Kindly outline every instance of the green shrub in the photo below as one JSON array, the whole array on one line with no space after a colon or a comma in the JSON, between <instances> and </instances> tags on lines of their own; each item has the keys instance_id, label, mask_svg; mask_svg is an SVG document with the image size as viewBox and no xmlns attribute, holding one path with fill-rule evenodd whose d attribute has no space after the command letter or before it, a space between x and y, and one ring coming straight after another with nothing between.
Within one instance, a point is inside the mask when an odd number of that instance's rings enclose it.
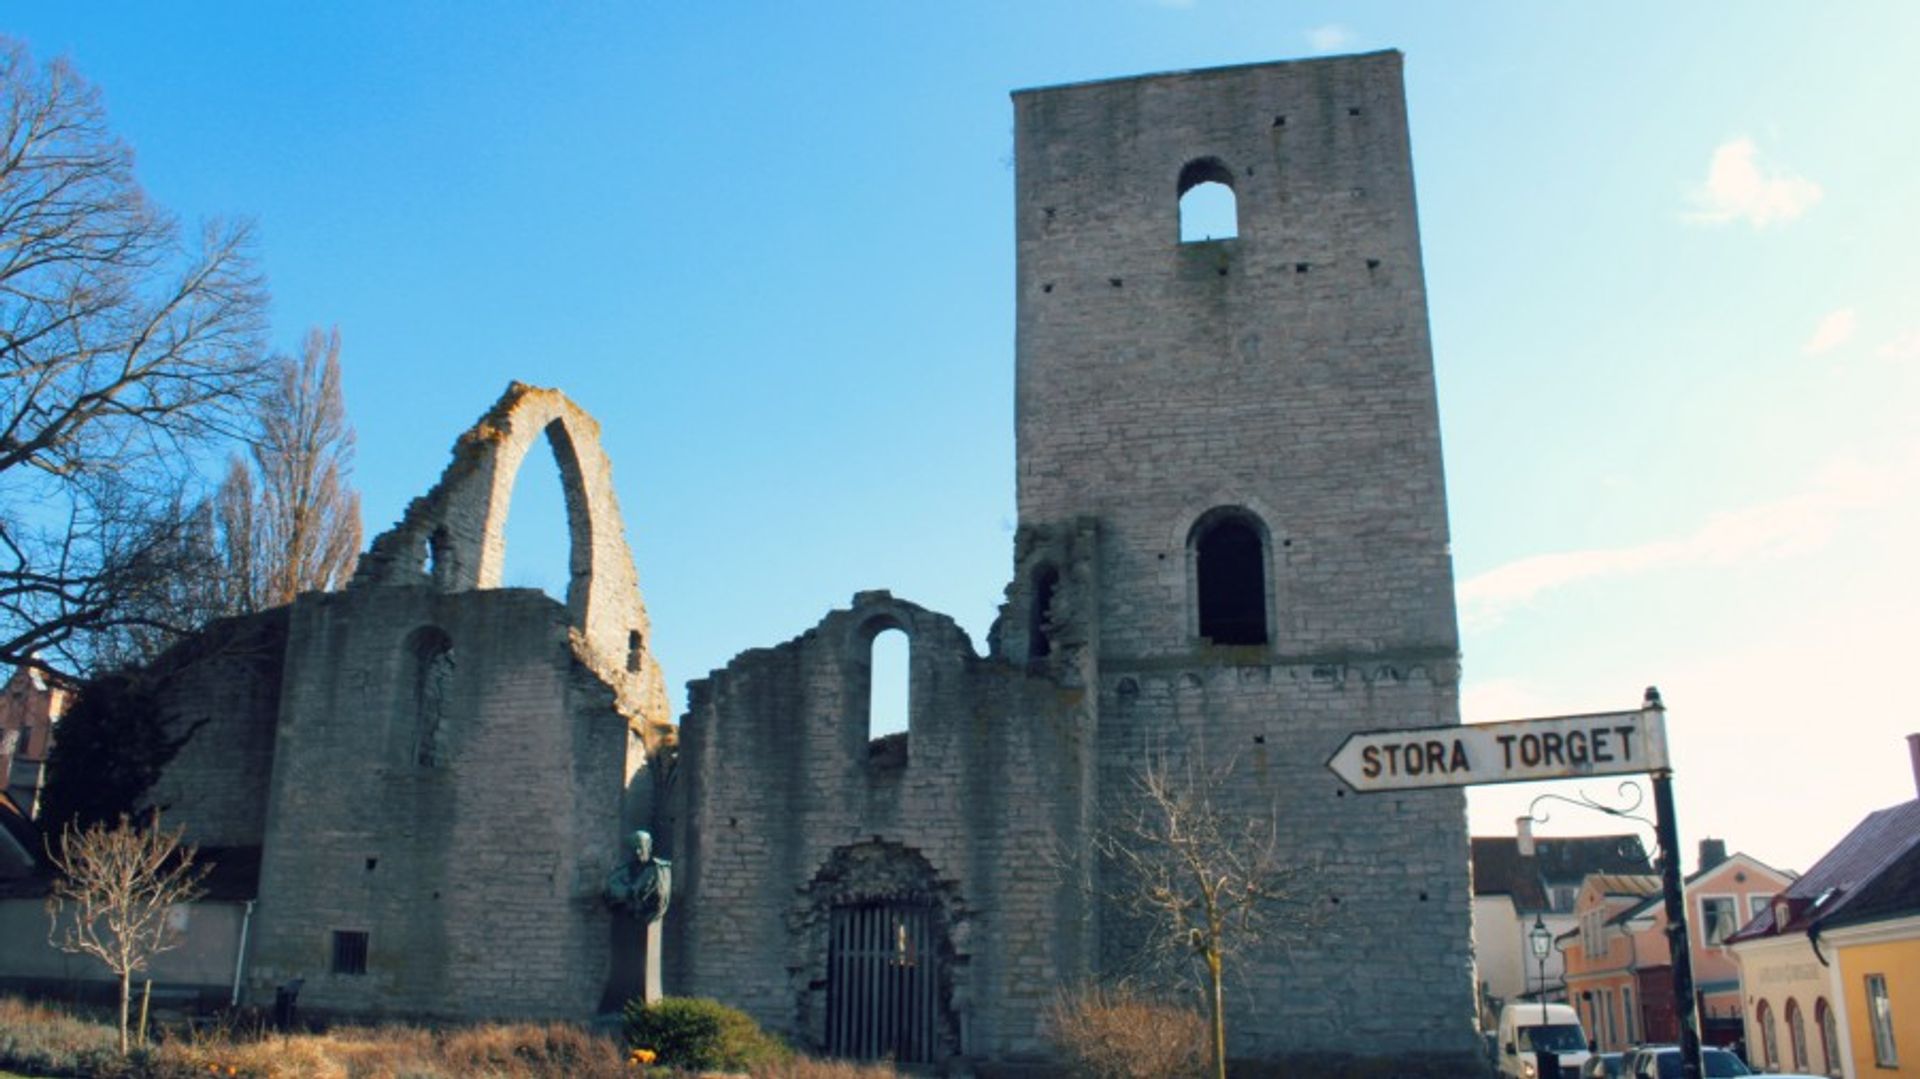
<instances>
[{"instance_id":1,"label":"green shrub","mask_svg":"<svg viewBox=\"0 0 1920 1079\"><path fill-rule=\"evenodd\" d=\"M636 998L624 1010L624 1035L629 1047L650 1049L658 1054L658 1066L695 1070L746 1070L790 1059L792 1053L781 1041L765 1032L745 1013L707 998L666 998L648 1006Z\"/></svg>"}]
</instances>

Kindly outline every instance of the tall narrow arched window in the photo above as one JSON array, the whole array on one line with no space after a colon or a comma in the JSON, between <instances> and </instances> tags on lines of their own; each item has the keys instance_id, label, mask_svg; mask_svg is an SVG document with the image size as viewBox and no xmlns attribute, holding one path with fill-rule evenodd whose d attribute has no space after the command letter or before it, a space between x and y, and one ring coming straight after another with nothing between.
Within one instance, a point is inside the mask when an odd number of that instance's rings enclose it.
<instances>
[{"instance_id":1,"label":"tall narrow arched window","mask_svg":"<svg viewBox=\"0 0 1920 1079\"><path fill-rule=\"evenodd\" d=\"M868 640L866 697L869 759L876 763L905 764L911 702L911 639L904 629L889 620L875 626Z\"/></svg>"},{"instance_id":2,"label":"tall narrow arched window","mask_svg":"<svg viewBox=\"0 0 1920 1079\"><path fill-rule=\"evenodd\" d=\"M1761 1034L1761 1064L1767 1067L1777 1067L1781 1061L1777 1041L1777 1035L1772 1010L1768 1001L1762 999L1756 1007L1755 1020Z\"/></svg>"},{"instance_id":3,"label":"tall narrow arched window","mask_svg":"<svg viewBox=\"0 0 1920 1079\"><path fill-rule=\"evenodd\" d=\"M1806 1029L1803 1013L1795 999L1789 998L1785 1007L1785 1013L1793 1070L1805 1072L1808 1065Z\"/></svg>"},{"instance_id":4,"label":"tall narrow arched window","mask_svg":"<svg viewBox=\"0 0 1920 1079\"><path fill-rule=\"evenodd\" d=\"M1257 519L1240 509L1224 508L1208 512L1194 527L1189 538L1189 552L1192 560L1198 635L1216 644L1233 645L1268 644L1266 549L1264 530Z\"/></svg>"},{"instance_id":5,"label":"tall narrow arched window","mask_svg":"<svg viewBox=\"0 0 1920 1079\"><path fill-rule=\"evenodd\" d=\"M1033 660L1043 659L1051 654L1052 646L1049 624L1052 614L1052 608L1059 581L1059 574L1051 565L1043 566L1034 574L1029 631L1029 658Z\"/></svg>"},{"instance_id":6,"label":"tall narrow arched window","mask_svg":"<svg viewBox=\"0 0 1920 1079\"><path fill-rule=\"evenodd\" d=\"M411 757L414 764L428 768L438 767L446 762L453 732L450 705L455 660L451 639L438 627L426 626L415 631L409 637L407 650L411 668L407 694L412 730Z\"/></svg>"},{"instance_id":7,"label":"tall narrow arched window","mask_svg":"<svg viewBox=\"0 0 1920 1079\"><path fill-rule=\"evenodd\" d=\"M1839 1042L1834 1011L1822 996L1816 1000L1815 1016L1816 1024L1820 1034L1822 1054L1822 1071L1830 1075L1839 1074L1840 1064L1837 1048Z\"/></svg>"},{"instance_id":8,"label":"tall narrow arched window","mask_svg":"<svg viewBox=\"0 0 1920 1079\"><path fill-rule=\"evenodd\" d=\"M1179 173L1178 190L1181 242L1186 243L1235 238L1238 234L1237 200L1231 171L1218 158L1206 157L1188 162Z\"/></svg>"}]
</instances>

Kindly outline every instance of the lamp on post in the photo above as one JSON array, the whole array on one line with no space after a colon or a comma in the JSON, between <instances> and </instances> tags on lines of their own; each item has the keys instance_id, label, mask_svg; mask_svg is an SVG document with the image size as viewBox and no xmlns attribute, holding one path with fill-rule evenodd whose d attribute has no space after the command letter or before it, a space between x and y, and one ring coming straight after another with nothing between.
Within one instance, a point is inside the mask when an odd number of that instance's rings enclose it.
<instances>
[{"instance_id":1,"label":"lamp on post","mask_svg":"<svg viewBox=\"0 0 1920 1079\"><path fill-rule=\"evenodd\" d=\"M1545 971L1546 961L1552 948L1553 934L1544 924L1543 917L1537 912L1535 924L1529 932L1528 937L1531 949L1539 965L1540 973L1540 996L1542 1011L1542 1026L1547 1025L1546 975Z\"/></svg>"},{"instance_id":2,"label":"lamp on post","mask_svg":"<svg viewBox=\"0 0 1920 1079\"><path fill-rule=\"evenodd\" d=\"M1546 970L1546 960L1552 948L1553 932L1545 926L1542 914L1536 913L1535 925L1528 932L1529 945L1538 962L1540 973L1539 987L1541 1010L1540 1037L1549 1036L1550 1022L1548 1016ZM1535 1072L1540 1079L1559 1079L1560 1074L1556 1051L1546 1047L1550 1042L1544 1044L1536 1039L1533 1046L1538 1054Z\"/></svg>"}]
</instances>

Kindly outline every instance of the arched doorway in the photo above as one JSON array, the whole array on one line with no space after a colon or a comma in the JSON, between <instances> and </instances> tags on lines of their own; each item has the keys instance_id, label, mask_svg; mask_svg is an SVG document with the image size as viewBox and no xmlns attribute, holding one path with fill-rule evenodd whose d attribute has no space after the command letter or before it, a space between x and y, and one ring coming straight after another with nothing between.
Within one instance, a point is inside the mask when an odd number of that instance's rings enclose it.
<instances>
[{"instance_id":1,"label":"arched doorway","mask_svg":"<svg viewBox=\"0 0 1920 1079\"><path fill-rule=\"evenodd\" d=\"M958 904L950 882L942 882L924 857L914 849L877 839L837 849L814 878L802 918L810 959L799 1002L802 1029L810 1029L818 1047L832 1057L857 1060L888 1060L902 1065L937 1064L960 1051L952 1005L955 957L951 934Z\"/></svg>"}]
</instances>

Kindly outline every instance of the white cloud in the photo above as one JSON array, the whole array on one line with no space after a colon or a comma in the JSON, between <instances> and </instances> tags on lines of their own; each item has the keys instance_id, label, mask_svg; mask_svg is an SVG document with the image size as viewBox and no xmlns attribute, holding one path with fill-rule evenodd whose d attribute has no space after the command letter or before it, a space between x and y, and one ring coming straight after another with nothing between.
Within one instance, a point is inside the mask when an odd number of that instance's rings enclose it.
<instances>
[{"instance_id":1,"label":"white cloud","mask_svg":"<svg viewBox=\"0 0 1920 1079\"><path fill-rule=\"evenodd\" d=\"M1806 489L1777 500L1714 516L1688 534L1628 546L1584 549L1527 556L1467 579L1457 588L1462 620L1473 629L1490 628L1543 594L1579 582L1626 578L1650 572L1686 568L1728 568L1803 554L1821 548L1831 539L1847 511L1887 502L1920 485L1920 454L1908 454L1888 465L1873 468L1851 461L1835 462Z\"/></svg>"},{"instance_id":2,"label":"white cloud","mask_svg":"<svg viewBox=\"0 0 1920 1079\"><path fill-rule=\"evenodd\" d=\"M1913 330L1898 336L1880 346L1876 351L1876 355L1883 359L1897 361L1920 360L1920 330Z\"/></svg>"},{"instance_id":3,"label":"white cloud","mask_svg":"<svg viewBox=\"0 0 1920 1079\"><path fill-rule=\"evenodd\" d=\"M1305 36L1311 50L1320 53L1334 52L1346 47L1353 42L1354 36L1351 30L1339 24L1326 24L1306 31Z\"/></svg>"},{"instance_id":4,"label":"white cloud","mask_svg":"<svg viewBox=\"0 0 1920 1079\"><path fill-rule=\"evenodd\" d=\"M1797 218L1821 199L1823 192L1818 183L1762 163L1753 140L1743 137L1725 142L1714 150L1705 181L1690 194L1694 209L1685 216L1691 221L1709 224L1726 224L1742 220L1757 228Z\"/></svg>"},{"instance_id":5,"label":"white cloud","mask_svg":"<svg viewBox=\"0 0 1920 1079\"><path fill-rule=\"evenodd\" d=\"M1848 342L1854 335L1858 322L1857 311L1852 308L1842 308L1831 312L1822 319L1802 348L1802 355L1817 356L1831 351Z\"/></svg>"}]
</instances>

